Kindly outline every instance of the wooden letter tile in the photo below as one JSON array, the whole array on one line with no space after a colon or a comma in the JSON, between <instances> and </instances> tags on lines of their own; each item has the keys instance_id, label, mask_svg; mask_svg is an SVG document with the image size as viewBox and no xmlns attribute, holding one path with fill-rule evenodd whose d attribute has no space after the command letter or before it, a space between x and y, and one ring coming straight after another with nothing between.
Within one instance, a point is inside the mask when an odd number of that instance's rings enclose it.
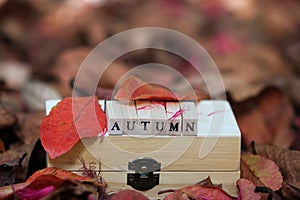
<instances>
[{"instance_id":1,"label":"wooden letter tile","mask_svg":"<svg viewBox=\"0 0 300 200\"><path fill-rule=\"evenodd\" d=\"M135 103L137 112L138 122L137 126L138 134L145 135L147 134L150 135L152 130L151 123L152 125L151 112L152 106L153 106L150 101L136 101Z\"/></svg>"},{"instance_id":2,"label":"wooden letter tile","mask_svg":"<svg viewBox=\"0 0 300 200\"><path fill-rule=\"evenodd\" d=\"M139 133L136 127L137 127L138 121L136 109L134 101L123 101L120 103L121 107L123 116L123 133L126 134L130 135L139 134Z\"/></svg>"},{"instance_id":3,"label":"wooden letter tile","mask_svg":"<svg viewBox=\"0 0 300 200\"><path fill-rule=\"evenodd\" d=\"M163 102L156 102L154 103L152 102L151 116L152 120L152 134L155 135L166 135L167 133L167 129L168 121L166 113L165 103Z\"/></svg>"},{"instance_id":4,"label":"wooden letter tile","mask_svg":"<svg viewBox=\"0 0 300 200\"><path fill-rule=\"evenodd\" d=\"M179 103L183 112L182 113L182 131L183 135L191 135L196 136L198 131L198 115L197 108L194 101L183 101Z\"/></svg>"},{"instance_id":5,"label":"wooden letter tile","mask_svg":"<svg viewBox=\"0 0 300 200\"><path fill-rule=\"evenodd\" d=\"M168 125L166 126L168 135L181 135L182 119L180 107L180 104L177 102L166 102L166 111L167 115Z\"/></svg>"},{"instance_id":6,"label":"wooden letter tile","mask_svg":"<svg viewBox=\"0 0 300 200\"><path fill-rule=\"evenodd\" d=\"M123 124L123 117L120 102L118 101L106 101L106 113L108 125L108 134L111 135L118 135L122 134Z\"/></svg>"}]
</instances>

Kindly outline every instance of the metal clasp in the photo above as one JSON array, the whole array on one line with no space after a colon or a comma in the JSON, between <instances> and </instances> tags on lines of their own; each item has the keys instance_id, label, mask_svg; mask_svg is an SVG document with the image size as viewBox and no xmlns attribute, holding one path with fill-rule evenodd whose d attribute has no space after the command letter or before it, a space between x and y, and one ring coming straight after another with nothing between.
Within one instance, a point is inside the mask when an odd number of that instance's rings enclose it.
<instances>
[{"instance_id":1,"label":"metal clasp","mask_svg":"<svg viewBox=\"0 0 300 200\"><path fill-rule=\"evenodd\" d=\"M142 191L148 190L159 184L159 173L155 174L154 172L160 171L161 167L161 163L160 163L155 160L151 158L146 157L142 157L131 161L128 164L128 170L131 170L135 172L133 173L128 173L127 176L127 184L131 186L135 189Z\"/></svg>"}]
</instances>

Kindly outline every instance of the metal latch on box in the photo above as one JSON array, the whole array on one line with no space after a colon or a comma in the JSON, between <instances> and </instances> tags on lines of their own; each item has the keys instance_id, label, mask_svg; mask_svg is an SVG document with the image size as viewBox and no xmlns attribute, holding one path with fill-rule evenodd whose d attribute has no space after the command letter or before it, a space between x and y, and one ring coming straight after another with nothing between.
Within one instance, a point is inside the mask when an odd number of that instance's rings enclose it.
<instances>
[{"instance_id":1,"label":"metal latch on box","mask_svg":"<svg viewBox=\"0 0 300 200\"><path fill-rule=\"evenodd\" d=\"M127 176L127 184L134 188L135 189L142 191L148 190L159 184L159 173L156 174L153 172L160 171L161 167L161 163L160 163L155 160L151 158L146 157L142 157L131 161L128 164L128 170L132 170L136 173L128 173Z\"/></svg>"}]
</instances>

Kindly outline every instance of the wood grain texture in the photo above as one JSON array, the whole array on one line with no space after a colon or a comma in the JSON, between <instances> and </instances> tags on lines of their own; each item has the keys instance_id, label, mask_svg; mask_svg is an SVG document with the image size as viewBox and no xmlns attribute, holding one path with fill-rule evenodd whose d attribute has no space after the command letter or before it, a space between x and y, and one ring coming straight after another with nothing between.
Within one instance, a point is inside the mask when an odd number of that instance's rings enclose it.
<instances>
[{"instance_id":1,"label":"wood grain texture","mask_svg":"<svg viewBox=\"0 0 300 200\"><path fill-rule=\"evenodd\" d=\"M102 169L108 171L120 171L127 170L127 165L129 161L140 157L150 157L162 163L163 171L203 171L207 170L212 171L234 171L239 170L240 160L240 139L236 137L222 137L217 139L217 142L209 154L205 157L201 159L199 157L199 151L202 144L205 140L205 137L182 136L150 137L146 138L127 136L109 136L101 139L89 138L82 139L79 143L74 146L72 150L61 156L53 160L49 160L47 165L59 167L69 170L77 170L82 166L79 160L79 157L84 158L87 163L92 162L98 163L100 159L102 163Z\"/></svg>"}]
</instances>

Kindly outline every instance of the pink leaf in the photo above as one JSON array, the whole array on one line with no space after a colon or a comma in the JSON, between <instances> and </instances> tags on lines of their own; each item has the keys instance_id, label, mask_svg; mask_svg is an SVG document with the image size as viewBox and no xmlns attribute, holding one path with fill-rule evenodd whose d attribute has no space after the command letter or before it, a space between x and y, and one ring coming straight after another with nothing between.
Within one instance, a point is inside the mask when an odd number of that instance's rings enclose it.
<instances>
[{"instance_id":1,"label":"pink leaf","mask_svg":"<svg viewBox=\"0 0 300 200\"><path fill-rule=\"evenodd\" d=\"M237 183L239 191L239 198L242 200L260 200L261 198L260 194L254 192L256 187L252 182L247 179L242 179L244 178L237 180Z\"/></svg>"},{"instance_id":2,"label":"pink leaf","mask_svg":"<svg viewBox=\"0 0 300 200\"><path fill-rule=\"evenodd\" d=\"M241 159L241 176L242 178L246 178L250 180L257 186L265 186L275 191L280 189L282 187L283 179L278 167L273 161L263 157L259 155L247 154L242 154Z\"/></svg>"}]
</instances>

